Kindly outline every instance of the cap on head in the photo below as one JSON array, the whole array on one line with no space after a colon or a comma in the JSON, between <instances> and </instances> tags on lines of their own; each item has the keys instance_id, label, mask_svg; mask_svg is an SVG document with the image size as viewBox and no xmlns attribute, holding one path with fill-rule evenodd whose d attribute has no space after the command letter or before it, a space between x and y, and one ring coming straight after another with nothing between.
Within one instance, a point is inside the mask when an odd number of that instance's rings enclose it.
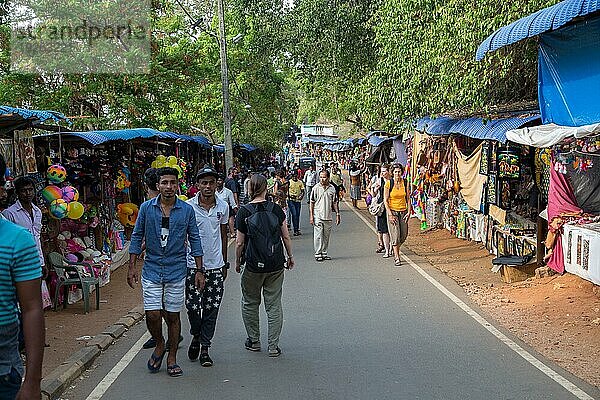
<instances>
[{"instance_id":1,"label":"cap on head","mask_svg":"<svg viewBox=\"0 0 600 400\"><path fill-rule=\"evenodd\" d=\"M196 176L196 181L197 181L202 178L208 176L212 176L216 178L217 180L220 176L219 173L213 168L209 166L205 166L205 167L199 170Z\"/></svg>"}]
</instances>

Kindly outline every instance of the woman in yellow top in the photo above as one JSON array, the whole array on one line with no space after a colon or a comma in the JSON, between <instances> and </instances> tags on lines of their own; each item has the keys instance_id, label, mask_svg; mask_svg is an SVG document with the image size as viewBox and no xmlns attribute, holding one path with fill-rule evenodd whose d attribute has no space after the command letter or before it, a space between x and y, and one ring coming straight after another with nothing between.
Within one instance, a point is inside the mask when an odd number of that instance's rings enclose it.
<instances>
[{"instance_id":1,"label":"woman in yellow top","mask_svg":"<svg viewBox=\"0 0 600 400\"><path fill-rule=\"evenodd\" d=\"M384 188L384 202L386 207L388 228L395 261L395 266L401 266L400 255L400 247L405 241L408 235L408 221L410 213L410 202L407 193L407 188L405 180L403 179L404 167L400 164L394 164L392 167L392 179L386 182Z\"/></svg>"}]
</instances>

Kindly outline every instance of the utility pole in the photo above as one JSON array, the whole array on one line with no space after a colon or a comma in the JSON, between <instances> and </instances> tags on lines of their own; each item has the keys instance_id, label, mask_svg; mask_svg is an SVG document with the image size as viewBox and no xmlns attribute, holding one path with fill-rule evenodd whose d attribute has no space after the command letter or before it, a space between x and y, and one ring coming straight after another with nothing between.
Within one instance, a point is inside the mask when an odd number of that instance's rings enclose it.
<instances>
[{"instance_id":1,"label":"utility pole","mask_svg":"<svg viewBox=\"0 0 600 400\"><path fill-rule=\"evenodd\" d=\"M219 24L219 34L221 68L223 104L224 135L225 161L226 175L233 164L233 147L231 131L231 113L229 97L229 85L227 59L226 35L225 22L224 0L217 0L218 4Z\"/></svg>"}]
</instances>

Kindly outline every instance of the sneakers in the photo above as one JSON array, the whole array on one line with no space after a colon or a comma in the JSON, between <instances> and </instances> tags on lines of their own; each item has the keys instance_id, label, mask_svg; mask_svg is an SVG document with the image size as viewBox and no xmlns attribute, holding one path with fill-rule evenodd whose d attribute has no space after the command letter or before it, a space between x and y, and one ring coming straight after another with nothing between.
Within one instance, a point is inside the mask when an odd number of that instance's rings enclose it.
<instances>
[{"instance_id":1,"label":"sneakers","mask_svg":"<svg viewBox=\"0 0 600 400\"><path fill-rule=\"evenodd\" d=\"M261 346L260 341L254 341L254 342L249 338L247 338L245 342L245 347L247 350L256 352L261 350Z\"/></svg>"},{"instance_id":2,"label":"sneakers","mask_svg":"<svg viewBox=\"0 0 600 400\"><path fill-rule=\"evenodd\" d=\"M278 357L282 354L282 350L278 347L274 348L276 349L269 349L269 357Z\"/></svg>"},{"instance_id":3,"label":"sneakers","mask_svg":"<svg viewBox=\"0 0 600 400\"><path fill-rule=\"evenodd\" d=\"M202 351L199 358L200 362L200 364L204 367L210 367L213 365L213 361L210 357L208 353L208 347L207 347L202 346Z\"/></svg>"}]
</instances>

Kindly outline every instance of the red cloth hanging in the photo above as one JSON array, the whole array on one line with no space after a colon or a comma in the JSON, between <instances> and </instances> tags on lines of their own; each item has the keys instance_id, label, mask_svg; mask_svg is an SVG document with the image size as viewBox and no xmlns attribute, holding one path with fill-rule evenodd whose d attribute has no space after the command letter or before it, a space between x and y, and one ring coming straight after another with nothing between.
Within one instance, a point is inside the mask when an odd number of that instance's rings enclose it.
<instances>
[{"instance_id":1,"label":"red cloth hanging","mask_svg":"<svg viewBox=\"0 0 600 400\"><path fill-rule=\"evenodd\" d=\"M564 261L564 253L562 245L562 235L564 222L561 216L566 213L577 214L583 213L577 204L572 187L566 176L555 170L555 163L553 159L550 169L550 181L548 199L548 226L550 231L556 234L556 237L552 253L547 262L548 266L555 271L562 274L565 270Z\"/></svg>"}]
</instances>

